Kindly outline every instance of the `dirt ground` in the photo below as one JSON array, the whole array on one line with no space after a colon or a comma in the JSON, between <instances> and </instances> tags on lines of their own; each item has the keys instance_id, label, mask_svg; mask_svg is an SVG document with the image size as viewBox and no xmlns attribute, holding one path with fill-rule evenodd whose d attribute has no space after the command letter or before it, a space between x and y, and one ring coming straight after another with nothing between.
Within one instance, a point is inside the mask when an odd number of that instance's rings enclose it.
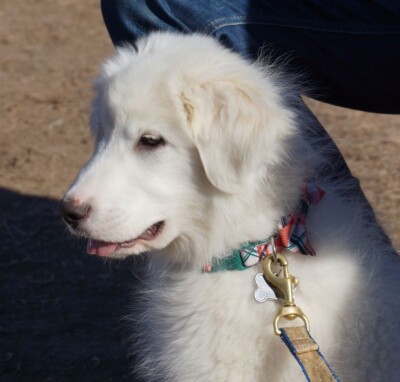
<instances>
[{"instance_id":1,"label":"dirt ground","mask_svg":"<svg viewBox=\"0 0 400 382\"><path fill-rule=\"evenodd\" d=\"M102 21L98 0L2 0L0 4L0 98L1 102L0 139L0 219L1 279L9 284L0 283L2 297L12 292L18 294L16 299L6 299L0 325L0 355L5 367L0 366L0 381L123 381L129 374L123 331L118 329L117 318L123 315L128 297L131 260L106 266L83 255L83 247L66 236L55 211L56 203L90 154L91 142L87 127L88 113L92 94L91 82L102 60L112 52L112 46ZM339 146L354 174L360 178L362 187L396 246L400 246L400 170L399 161L400 139L400 117L365 113L331 106L313 101L307 102ZM115 307L110 315L105 308L99 310L107 296L112 296ZM52 325L40 318L51 311ZM113 356L104 353L104 346L115 351ZM80 317L71 316L73 309L80 311ZM81 301L92 301L91 305L79 306ZM88 342L97 350L93 353L87 346ZM65 345L71 353L62 354ZM50 271L59 265L58 273Z\"/></svg>"}]
</instances>

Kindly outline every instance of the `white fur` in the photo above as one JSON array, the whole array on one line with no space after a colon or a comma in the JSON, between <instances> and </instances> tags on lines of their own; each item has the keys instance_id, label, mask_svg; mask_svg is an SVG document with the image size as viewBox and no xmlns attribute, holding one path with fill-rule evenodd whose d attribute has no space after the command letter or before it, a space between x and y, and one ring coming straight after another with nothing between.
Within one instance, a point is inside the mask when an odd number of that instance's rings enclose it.
<instances>
[{"instance_id":1,"label":"white fur","mask_svg":"<svg viewBox=\"0 0 400 382\"><path fill-rule=\"evenodd\" d=\"M298 381L305 380L297 363L272 329L272 322L277 306L272 301L260 304L253 299L254 277L261 269L203 274L200 269L213 257L223 257L242 242L267 238L275 232L280 217L288 214L297 205L303 180L313 177L326 192L324 200L309 211L308 224L317 257L288 255L290 272L301 281L295 294L297 303L309 317L312 334L319 344L325 356L344 381L397 381L399 373L399 261L356 187L354 178L347 178L340 182L318 175L321 167L329 166L323 153L315 150L305 133L310 126L305 112L293 101L296 95L271 68L247 62L208 37L155 33L137 43L137 51L131 47L118 48L114 56L104 64L102 73L96 81L96 96L91 122L96 141L95 153L66 195L90 204L92 209L81 230L87 236L108 242L123 242L138 236L153 223L162 220L166 222L164 232L152 242L141 241L132 249L119 250L114 257L151 250L153 254L141 305L142 312L133 313L131 319L137 325L134 349L142 361L136 367L148 381L159 378L166 381ZM137 143L141 135L149 132L163 136L166 142L165 146L149 151L140 150Z\"/></svg>"}]
</instances>

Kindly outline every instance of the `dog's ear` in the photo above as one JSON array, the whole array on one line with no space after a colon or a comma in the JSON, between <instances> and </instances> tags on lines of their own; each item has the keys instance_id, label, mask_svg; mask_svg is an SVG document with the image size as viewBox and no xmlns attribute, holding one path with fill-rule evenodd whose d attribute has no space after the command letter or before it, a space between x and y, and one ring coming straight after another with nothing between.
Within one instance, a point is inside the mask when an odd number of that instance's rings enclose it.
<instances>
[{"instance_id":1,"label":"dog's ear","mask_svg":"<svg viewBox=\"0 0 400 382\"><path fill-rule=\"evenodd\" d=\"M216 81L190 87L181 94L181 99L187 123L192 132L193 138L199 152L207 177L213 185L224 192L233 193L237 192L244 183L255 178L255 173L262 171L279 127L271 125L277 110L276 105L269 105L265 100L265 92L250 82L230 81Z\"/></svg>"}]
</instances>

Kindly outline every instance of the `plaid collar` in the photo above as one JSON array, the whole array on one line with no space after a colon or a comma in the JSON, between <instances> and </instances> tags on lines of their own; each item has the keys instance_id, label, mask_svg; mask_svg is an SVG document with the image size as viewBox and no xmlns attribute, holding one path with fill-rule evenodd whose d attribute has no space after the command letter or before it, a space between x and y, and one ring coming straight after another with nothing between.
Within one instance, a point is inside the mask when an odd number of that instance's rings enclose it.
<instances>
[{"instance_id":1,"label":"plaid collar","mask_svg":"<svg viewBox=\"0 0 400 382\"><path fill-rule=\"evenodd\" d=\"M311 245L309 240L309 236L306 231L306 217L310 206L318 204L322 199L325 193L321 188L309 182L305 186L297 209L288 216L282 218L278 225L278 232L274 239L276 252L280 252L284 250L304 255L308 255L315 256L315 251ZM273 246L270 239L265 239L267 240L247 242L240 245L239 249L233 250L230 256L220 259L214 259L211 264L206 264L203 268L203 272L213 272L229 270L244 270L262 261L264 258L273 254Z\"/></svg>"}]
</instances>

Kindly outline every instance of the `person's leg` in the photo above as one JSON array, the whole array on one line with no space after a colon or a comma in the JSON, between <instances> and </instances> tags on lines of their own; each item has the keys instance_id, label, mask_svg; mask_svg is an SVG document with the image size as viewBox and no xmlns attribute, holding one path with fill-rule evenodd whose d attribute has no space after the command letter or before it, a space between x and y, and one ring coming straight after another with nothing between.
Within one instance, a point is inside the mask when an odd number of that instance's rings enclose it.
<instances>
[{"instance_id":1,"label":"person's leg","mask_svg":"<svg viewBox=\"0 0 400 382\"><path fill-rule=\"evenodd\" d=\"M163 30L208 33L247 57L256 58L262 46L273 61L282 56L287 71L301 74L311 85L320 99L337 105L369 111L393 113L400 113L400 16L400 2L364 2L352 1L328 3L317 0L302 2L295 0L280 1L254 0L218 1L206 0L192 1L182 0L101 0L104 19L113 42L117 45L127 41L131 42L153 30Z\"/></svg>"}]
</instances>

